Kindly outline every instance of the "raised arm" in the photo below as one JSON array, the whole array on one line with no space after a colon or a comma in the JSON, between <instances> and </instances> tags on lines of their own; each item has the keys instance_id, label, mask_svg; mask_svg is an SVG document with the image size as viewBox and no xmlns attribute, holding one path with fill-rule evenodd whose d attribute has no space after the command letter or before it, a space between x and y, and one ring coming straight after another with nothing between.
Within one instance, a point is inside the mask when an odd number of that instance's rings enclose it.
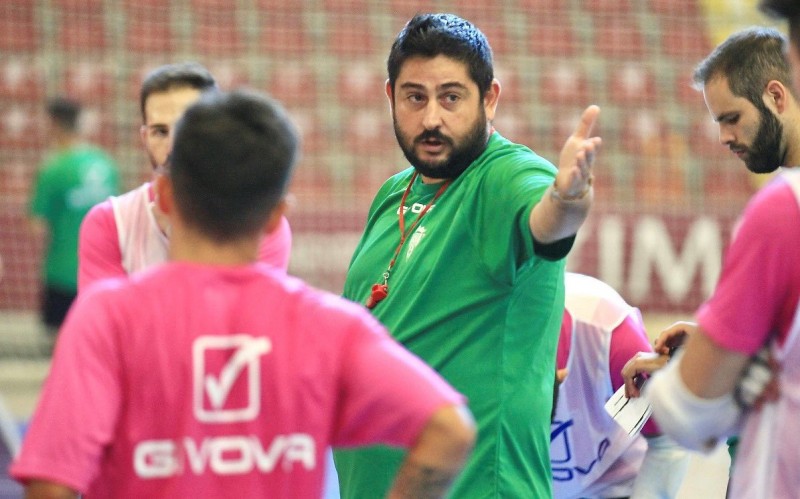
<instances>
[{"instance_id":1,"label":"raised arm","mask_svg":"<svg viewBox=\"0 0 800 499\"><path fill-rule=\"evenodd\" d=\"M590 136L600 111L599 106L591 105L584 111L576 128L561 150L556 180L542 199L533 209L530 216L530 227L532 234L537 241L544 244L551 243L575 234L587 216L593 198L592 183L592 172L595 155L601 143L601 138Z\"/></svg>"},{"instance_id":2,"label":"raised arm","mask_svg":"<svg viewBox=\"0 0 800 499\"><path fill-rule=\"evenodd\" d=\"M426 425L417 441L409 450L396 476L395 481L387 497L392 499L409 498L421 499L445 497L455 479L462 468L472 449L476 436L475 424L469 411L462 405L452 405L437 410Z\"/></svg>"}]
</instances>

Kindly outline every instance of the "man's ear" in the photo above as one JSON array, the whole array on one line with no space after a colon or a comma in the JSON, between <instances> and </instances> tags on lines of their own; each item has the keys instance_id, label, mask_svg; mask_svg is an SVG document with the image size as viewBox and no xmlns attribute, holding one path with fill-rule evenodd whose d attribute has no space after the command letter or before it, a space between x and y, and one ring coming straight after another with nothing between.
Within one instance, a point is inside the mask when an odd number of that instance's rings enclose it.
<instances>
[{"instance_id":1,"label":"man's ear","mask_svg":"<svg viewBox=\"0 0 800 499\"><path fill-rule=\"evenodd\" d=\"M142 144L146 149L147 143L147 135L148 129L146 125L141 125L139 131L140 139Z\"/></svg>"},{"instance_id":2,"label":"man's ear","mask_svg":"<svg viewBox=\"0 0 800 499\"><path fill-rule=\"evenodd\" d=\"M780 114L784 112L788 103L789 91L782 83L777 80L772 80L767 83L765 90L765 99L768 107L772 107L770 104L774 105L776 112Z\"/></svg>"},{"instance_id":3,"label":"man's ear","mask_svg":"<svg viewBox=\"0 0 800 499\"><path fill-rule=\"evenodd\" d=\"M279 202L272 211L264 227L264 233L267 234L271 233L279 227L282 217L287 213L290 203L285 196Z\"/></svg>"},{"instance_id":4,"label":"man's ear","mask_svg":"<svg viewBox=\"0 0 800 499\"><path fill-rule=\"evenodd\" d=\"M501 86L499 81L495 77L492 81L490 86L487 90L483 97L484 110L488 120L493 121L494 119L501 91Z\"/></svg>"},{"instance_id":5,"label":"man's ear","mask_svg":"<svg viewBox=\"0 0 800 499\"><path fill-rule=\"evenodd\" d=\"M390 108L390 112L393 111L394 106L393 91L391 83L389 79L387 79L385 83L385 92L388 99Z\"/></svg>"},{"instance_id":6,"label":"man's ear","mask_svg":"<svg viewBox=\"0 0 800 499\"><path fill-rule=\"evenodd\" d=\"M158 210L167 215L171 215L174 210L173 186L170 178L166 175L161 174L155 176L154 183L155 201Z\"/></svg>"}]
</instances>

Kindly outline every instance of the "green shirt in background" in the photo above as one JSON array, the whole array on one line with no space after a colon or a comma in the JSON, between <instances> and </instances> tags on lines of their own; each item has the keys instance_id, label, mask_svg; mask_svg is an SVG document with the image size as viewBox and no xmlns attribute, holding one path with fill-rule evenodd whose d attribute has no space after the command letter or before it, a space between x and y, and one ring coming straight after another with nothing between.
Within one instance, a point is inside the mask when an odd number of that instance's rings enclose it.
<instances>
[{"instance_id":1,"label":"green shirt in background","mask_svg":"<svg viewBox=\"0 0 800 499\"><path fill-rule=\"evenodd\" d=\"M89 145L83 145L53 153L42 165L33 188L29 209L31 215L41 218L46 222L49 234L43 268L44 281L47 285L68 292L77 292L78 240L80 225L84 217L92 206L119 192L119 173L115 162L102 150Z\"/></svg>"},{"instance_id":2,"label":"green shirt in background","mask_svg":"<svg viewBox=\"0 0 800 499\"><path fill-rule=\"evenodd\" d=\"M477 444L462 476L453 489L452 497L542 498L551 497L550 421L557 340L564 306L564 257L572 246L572 238L548 247L554 258L537 256L529 226L530 212L554 180L557 168L522 145L513 144L495 132L483 154L445 190L406 241L388 280L389 295L372 310L394 337L434 368L466 397L480 429ZM364 303L373 284L380 282L399 242L398 207L414 170L408 169L390 178L380 189L370 209L365 231L353 256L343 292L347 298ZM352 450L336 450L335 458L343 498L383 498L405 453L384 446ZM407 229L439 188L439 184L424 184L417 178L406 201L405 225Z\"/></svg>"}]
</instances>

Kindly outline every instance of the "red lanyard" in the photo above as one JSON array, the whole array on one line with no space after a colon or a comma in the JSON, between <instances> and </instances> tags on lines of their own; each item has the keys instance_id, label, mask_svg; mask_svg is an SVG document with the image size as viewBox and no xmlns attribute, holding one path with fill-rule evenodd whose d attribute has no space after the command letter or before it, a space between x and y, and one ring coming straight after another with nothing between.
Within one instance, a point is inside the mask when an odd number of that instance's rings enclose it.
<instances>
[{"instance_id":1,"label":"red lanyard","mask_svg":"<svg viewBox=\"0 0 800 499\"><path fill-rule=\"evenodd\" d=\"M400 241L386 270L383 274L383 283L374 284L371 289L371 293L365 305L372 310L379 302L388 296L388 281L391 271L402 248L409 234L411 234L420 222L423 217L443 193L452 180L444 181L433 197L420 212L409 228L405 231L405 204L406 200L415 180L419 173L415 171L401 199L399 210L399 218L398 222L400 233Z\"/></svg>"}]
</instances>

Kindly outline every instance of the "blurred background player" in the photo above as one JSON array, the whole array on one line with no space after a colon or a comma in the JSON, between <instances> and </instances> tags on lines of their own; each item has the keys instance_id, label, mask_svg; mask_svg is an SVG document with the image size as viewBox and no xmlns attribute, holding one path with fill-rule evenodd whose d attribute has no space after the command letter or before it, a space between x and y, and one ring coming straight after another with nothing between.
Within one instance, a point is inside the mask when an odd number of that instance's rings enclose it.
<instances>
[{"instance_id":1,"label":"blurred background player","mask_svg":"<svg viewBox=\"0 0 800 499\"><path fill-rule=\"evenodd\" d=\"M170 230L167 218L158 210L152 182L146 183L120 196L108 199L91 209L81 229L80 241L79 290L100 278L130 274L166 260ZM143 123L140 129L140 136L155 177L164 165L171 150L175 124L187 107L197 100L205 91L217 91L216 81L206 68L194 61L160 66L145 76L140 91L140 107ZM291 245L291 230L284 216L278 229L264 239L260 251L260 259L284 270L288 267Z\"/></svg>"},{"instance_id":2,"label":"blurred background player","mask_svg":"<svg viewBox=\"0 0 800 499\"><path fill-rule=\"evenodd\" d=\"M210 93L189 109L178 124L169 172L155 180L159 206L172 225L169 262L128 278L108 279L82 293L63 328L50 374L12 474L26 484L28 497L110 497L119 498L230 497L234 496L320 498L324 471L323 453L329 445L356 446L380 442L409 449L393 485L392 498L443 497L468 456L476 433L463 397L420 360L402 348L364 308L329 293L319 291L257 259L262 234L277 229L286 205L285 192L298 152L298 136L280 104L253 92Z\"/></svg>"},{"instance_id":3,"label":"blurred background player","mask_svg":"<svg viewBox=\"0 0 800 499\"><path fill-rule=\"evenodd\" d=\"M29 209L34 230L46 237L46 250L42 268L42 319L49 333L54 334L60 326L77 293L78 257L78 242L80 226L87 213L96 204L109 196L119 193L119 170L113 159L101 149L84 141L80 132L81 105L76 101L58 96L47 103L48 131L52 149L41 167L34 184Z\"/></svg>"},{"instance_id":4,"label":"blurred background player","mask_svg":"<svg viewBox=\"0 0 800 499\"><path fill-rule=\"evenodd\" d=\"M622 367L637 353L651 350L640 312L629 304L610 286L592 277L568 272L565 277L565 309L558 346L557 368L566 371L566 377L560 385L551 437L551 461L553 469L554 498L561 499L585 497L604 498L632 497L642 499L675 497L688 468L689 455L666 436L661 435L655 423L649 420L639 432L631 435L605 411L604 405L623 384Z\"/></svg>"}]
</instances>

